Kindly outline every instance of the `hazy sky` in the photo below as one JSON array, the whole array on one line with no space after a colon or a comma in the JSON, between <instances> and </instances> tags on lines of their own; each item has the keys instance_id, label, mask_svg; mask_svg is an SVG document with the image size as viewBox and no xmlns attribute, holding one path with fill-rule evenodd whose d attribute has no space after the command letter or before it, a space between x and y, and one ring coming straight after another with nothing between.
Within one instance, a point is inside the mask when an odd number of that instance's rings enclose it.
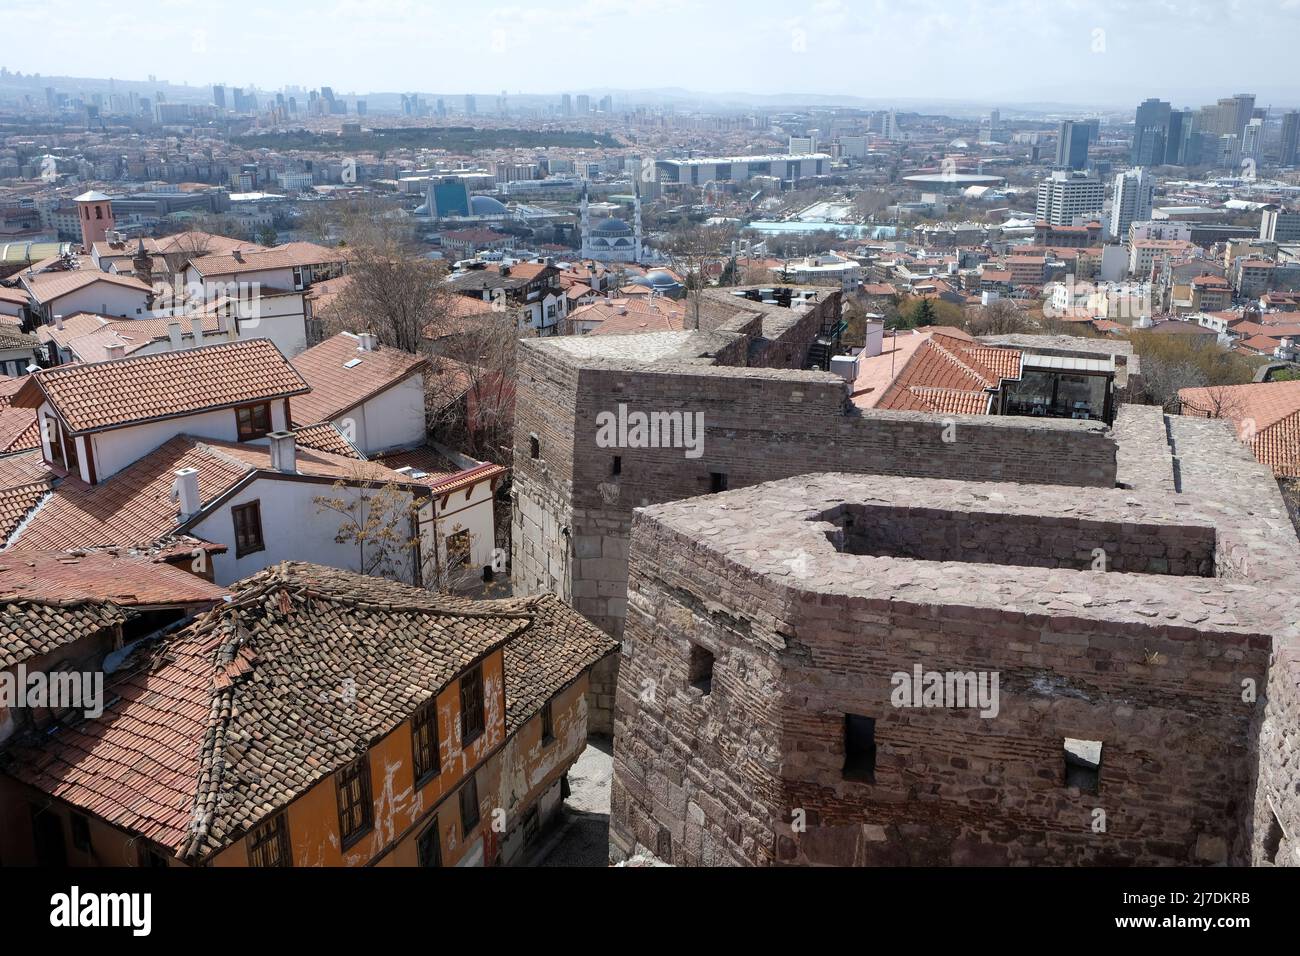
<instances>
[{"instance_id":1,"label":"hazy sky","mask_svg":"<svg viewBox=\"0 0 1300 956\"><path fill-rule=\"evenodd\" d=\"M24 42L0 45L0 65L25 72L162 79L200 84L332 86L336 92L400 91L550 93L587 88L643 89L677 87L709 92L850 94L872 98L1005 102L1059 101L1127 105L1153 94L1185 106L1238 92L1256 92L1261 106L1300 104L1294 48L1300 33L1300 0L689 0L437 0L243 0L0 0L0 26Z\"/></svg>"}]
</instances>

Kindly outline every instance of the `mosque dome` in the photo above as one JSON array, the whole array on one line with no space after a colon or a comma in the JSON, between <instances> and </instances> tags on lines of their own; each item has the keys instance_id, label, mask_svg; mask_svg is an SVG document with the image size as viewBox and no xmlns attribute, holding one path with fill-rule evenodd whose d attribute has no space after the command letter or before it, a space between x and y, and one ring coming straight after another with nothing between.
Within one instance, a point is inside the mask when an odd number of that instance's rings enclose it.
<instances>
[{"instance_id":1,"label":"mosque dome","mask_svg":"<svg viewBox=\"0 0 1300 956\"><path fill-rule=\"evenodd\" d=\"M633 229L625 221L615 218L608 218L594 225L591 231L593 236L612 239L612 238L629 237L633 236Z\"/></svg>"}]
</instances>

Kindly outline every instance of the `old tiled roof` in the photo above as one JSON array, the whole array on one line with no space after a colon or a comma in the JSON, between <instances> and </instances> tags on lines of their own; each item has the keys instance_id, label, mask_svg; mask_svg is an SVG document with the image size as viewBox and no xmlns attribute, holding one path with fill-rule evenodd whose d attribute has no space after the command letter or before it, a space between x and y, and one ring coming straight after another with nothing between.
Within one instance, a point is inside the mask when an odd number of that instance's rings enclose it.
<instances>
[{"instance_id":1,"label":"old tiled roof","mask_svg":"<svg viewBox=\"0 0 1300 956\"><path fill-rule=\"evenodd\" d=\"M192 259L189 264L201 275L208 277L340 262L346 259L345 252L336 248L329 248L306 242L295 242L265 250L217 255L206 255Z\"/></svg>"},{"instance_id":2,"label":"old tiled roof","mask_svg":"<svg viewBox=\"0 0 1300 956\"><path fill-rule=\"evenodd\" d=\"M0 556L0 667L10 667L126 619L123 609L180 605L202 605L207 608L221 600L225 592L202 578L171 566L154 564L147 558L107 552L47 552Z\"/></svg>"},{"instance_id":3,"label":"old tiled roof","mask_svg":"<svg viewBox=\"0 0 1300 956\"><path fill-rule=\"evenodd\" d=\"M297 442L300 447L328 452L343 457L362 460L366 457L351 443L337 426L330 421L294 429Z\"/></svg>"},{"instance_id":4,"label":"old tiled roof","mask_svg":"<svg viewBox=\"0 0 1300 956\"><path fill-rule=\"evenodd\" d=\"M14 401L32 407L47 399L72 433L84 433L288 396L302 395L309 387L269 339L250 339L176 352L141 356L93 364L58 367L34 373Z\"/></svg>"},{"instance_id":5,"label":"old tiled roof","mask_svg":"<svg viewBox=\"0 0 1300 956\"><path fill-rule=\"evenodd\" d=\"M408 378L428 368L428 359L390 347L380 346L372 351L361 350L357 336L346 332L341 332L300 354L293 361L293 365L310 388L310 392L292 403L291 412L295 424L306 425L329 421Z\"/></svg>"},{"instance_id":6,"label":"old tiled roof","mask_svg":"<svg viewBox=\"0 0 1300 956\"><path fill-rule=\"evenodd\" d=\"M40 432L35 409L30 408L0 407L0 454L29 450L40 447Z\"/></svg>"},{"instance_id":7,"label":"old tiled roof","mask_svg":"<svg viewBox=\"0 0 1300 956\"><path fill-rule=\"evenodd\" d=\"M462 469L432 446L425 445L414 448L387 452L375 456L375 460L394 470L406 467L414 469L411 480L427 486L437 495L445 495L471 487L481 482L497 478L506 473L506 468L490 463L479 463L472 467Z\"/></svg>"},{"instance_id":8,"label":"old tiled roof","mask_svg":"<svg viewBox=\"0 0 1300 956\"><path fill-rule=\"evenodd\" d=\"M93 268L75 270L53 271L35 274L24 274L23 279L30 288L33 296L39 303L47 303L96 282L104 282L137 290L143 295L152 291L151 287L132 276L126 276L102 272Z\"/></svg>"},{"instance_id":9,"label":"old tiled roof","mask_svg":"<svg viewBox=\"0 0 1300 956\"><path fill-rule=\"evenodd\" d=\"M183 435L173 438L100 484L90 485L73 476L65 478L23 528L14 547L24 550L84 547L148 545L178 530L179 507L170 497L177 469L192 467L198 471L199 498L206 506L255 471L271 472L269 446L215 441ZM297 451L296 462L298 474L338 480L375 480L414 484L380 465L304 448Z\"/></svg>"},{"instance_id":10,"label":"old tiled roof","mask_svg":"<svg viewBox=\"0 0 1300 956\"><path fill-rule=\"evenodd\" d=\"M1285 381L1181 389L1178 393L1184 415L1229 419L1236 426L1239 437L1249 445L1256 459L1271 468L1278 477L1300 477L1300 381Z\"/></svg>"},{"instance_id":11,"label":"old tiled roof","mask_svg":"<svg viewBox=\"0 0 1300 956\"><path fill-rule=\"evenodd\" d=\"M936 332L917 348L875 407L883 409L923 411L959 414L985 414L988 410L991 390L996 390L1004 379L1020 378L1021 354L1019 350L981 346L966 335L945 329L942 333Z\"/></svg>"},{"instance_id":12,"label":"old tiled roof","mask_svg":"<svg viewBox=\"0 0 1300 956\"><path fill-rule=\"evenodd\" d=\"M365 751L479 659L499 647L506 646L507 729L513 731L548 699L618 645L554 596L479 603L449 598L382 579L305 564L285 563L263 571L236 586L233 600L212 610L171 641L157 646L111 688L103 717L61 730L40 748L18 748L9 771L18 779L164 846L190 862L201 862Z\"/></svg>"}]
</instances>

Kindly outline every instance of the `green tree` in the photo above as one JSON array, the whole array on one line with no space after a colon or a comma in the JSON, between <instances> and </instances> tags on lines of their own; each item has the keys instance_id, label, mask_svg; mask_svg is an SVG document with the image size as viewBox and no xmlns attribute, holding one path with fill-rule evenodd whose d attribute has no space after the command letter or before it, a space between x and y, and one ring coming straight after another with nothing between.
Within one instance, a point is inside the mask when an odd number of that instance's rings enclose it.
<instances>
[{"instance_id":1,"label":"green tree","mask_svg":"<svg viewBox=\"0 0 1300 956\"><path fill-rule=\"evenodd\" d=\"M258 242L262 245L268 247L272 247L276 245L278 241L278 235L276 231L272 226L268 225L262 229L259 235Z\"/></svg>"},{"instance_id":2,"label":"green tree","mask_svg":"<svg viewBox=\"0 0 1300 956\"><path fill-rule=\"evenodd\" d=\"M936 325L937 317L934 305L929 299L922 298L914 306L910 317L913 325L917 327Z\"/></svg>"}]
</instances>

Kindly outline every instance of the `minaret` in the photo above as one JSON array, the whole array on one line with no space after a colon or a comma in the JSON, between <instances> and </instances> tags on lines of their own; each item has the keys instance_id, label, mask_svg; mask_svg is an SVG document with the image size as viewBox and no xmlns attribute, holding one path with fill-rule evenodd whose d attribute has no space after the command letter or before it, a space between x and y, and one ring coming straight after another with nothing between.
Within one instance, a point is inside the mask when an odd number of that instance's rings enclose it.
<instances>
[{"instance_id":1,"label":"minaret","mask_svg":"<svg viewBox=\"0 0 1300 956\"><path fill-rule=\"evenodd\" d=\"M642 259L642 226L641 197L639 185L639 178L635 179L634 202L634 262L639 264Z\"/></svg>"},{"instance_id":2,"label":"minaret","mask_svg":"<svg viewBox=\"0 0 1300 956\"><path fill-rule=\"evenodd\" d=\"M584 260L590 258L590 221L588 193L588 185L584 180L580 215L581 247L580 258Z\"/></svg>"}]
</instances>

